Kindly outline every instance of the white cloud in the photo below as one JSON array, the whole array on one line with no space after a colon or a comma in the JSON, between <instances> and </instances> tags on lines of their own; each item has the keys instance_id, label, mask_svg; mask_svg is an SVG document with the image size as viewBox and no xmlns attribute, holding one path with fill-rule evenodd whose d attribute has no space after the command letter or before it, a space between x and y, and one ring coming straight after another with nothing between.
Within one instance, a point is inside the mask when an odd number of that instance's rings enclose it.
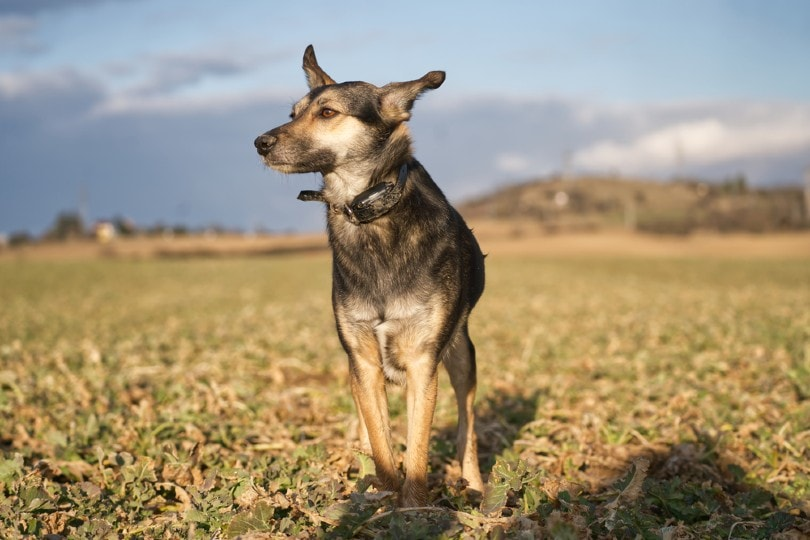
<instances>
[{"instance_id":1,"label":"white cloud","mask_svg":"<svg viewBox=\"0 0 810 540\"><path fill-rule=\"evenodd\" d=\"M62 96L74 94L98 94L101 86L94 80L72 69L61 69L43 72L0 72L0 100L37 99L42 96Z\"/></svg>"},{"instance_id":2,"label":"white cloud","mask_svg":"<svg viewBox=\"0 0 810 540\"><path fill-rule=\"evenodd\" d=\"M258 88L240 76L265 63L273 63L277 57L273 54L259 55L249 58L230 59L227 54L198 51L185 54L171 53L105 64L98 70L68 68L45 70L0 71L0 102L34 102L48 96L55 100L52 104L58 104L60 99L70 96L74 99L84 96L81 107L65 107L64 114L74 117L87 112L93 117L134 113L179 114L220 110L272 101L289 101L291 92L280 87Z\"/></svg>"},{"instance_id":3,"label":"white cloud","mask_svg":"<svg viewBox=\"0 0 810 540\"><path fill-rule=\"evenodd\" d=\"M498 171L508 174L519 175L534 172L533 169L531 160L520 154L512 152L503 152L495 155L495 166Z\"/></svg>"},{"instance_id":4,"label":"white cloud","mask_svg":"<svg viewBox=\"0 0 810 540\"><path fill-rule=\"evenodd\" d=\"M270 88L257 88L257 81L263 82L261 76L256 76L262 69L277 62L283 56L277 51L266 53L251 54L226 48L222 50L197 50L150 55L107 64L102 70L109 89L109 97L95 109L96 114L117 114L133 112L180 113L211 108L219 109L282 98L288 101L289 91L281 92L280 87Z\"/></svg>"},{"instance_id":5,"label":"white cloud","mask_svg":"<svg viewBox=\"0 0 810 540\"><path fill-rule=\"evenodd\" d=\"M252 62L235 55L231 55L221 52L194 51L187 53L168 53L143 60L137 63L148 70L142 81L131 90L146 95L167 94L186 87L194 86L206 78L228 78L242 73L252 68Z\"/></svg>"},{"instance_id":6,"label":"white cloud","mask_svg":"<svg viewBox=\"0 0 810 540\"><path fill-rule=\"evenodd\" d=\"M22 96L32 90L47 87L63 87L65 82L64 74L52 73L45 74L15 73L0 73L0 99L6 99L11 100Z\"/></svg>"},{"instance_id":7,"label":"white cloud","mask_svg":"<svg viewBox=\"0 0 810 540\"><path fill-rule=\"evenodd\" d=\"M186 95L188 94L154 95L145 96L135 93L117 93L100 102L92 111L92 116L109 116L135 114L179 115L197 112L207 113L275 101L274 97L265 92L251 91L242 92Z\"/></svg>"},{"instance_id":8,"label":"white cloud","mask_svg":"<svg viewBox=\"0 0 810 540\"><path fill-rule=\"evenodd\" d=\"M575 153L574 164L578 167L594 170L616 170L633 173L651 173L683 166L706 166L747 159L768 158L784 154L810 150L810 105L793 106L752 104L733 111L720 107L715 115L672 122L633 136L629 141L608 138L600 140Z\"/></svg>"}]
</instances>

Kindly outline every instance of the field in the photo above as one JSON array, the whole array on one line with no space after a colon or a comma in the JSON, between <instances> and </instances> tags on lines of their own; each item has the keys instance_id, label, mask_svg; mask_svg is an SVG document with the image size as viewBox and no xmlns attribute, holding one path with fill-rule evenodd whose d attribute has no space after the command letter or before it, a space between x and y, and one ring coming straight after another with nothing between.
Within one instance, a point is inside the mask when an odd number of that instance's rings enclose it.
<instances>
[{"instance_id":1,"label":"field","mask_svg":"<svg viewBox=\"0 0 810 540\"><path fill-rule=\"evenodd\" d=\"M810 256L751 251L755 256L683 249L651 254L632 242L614 251L521 248L514 243L489 249L487 290L470 323L479 358L478 433L487 492L481 497L464 495L454 454L455 405L446 375L442 373L431 458L433 508L396 510L389 495L371 486L372 463L352 448L356 428L345 359L335 334L329 299L329 255L322 252L253 257L122 260L91 258L48 260L4 258L0 265L0 537L97 538L359 537L364 538L803 538L810 531ZM389 389L396 446L404 445L404 399L400 388Z\"/></svg>"}]
</instances>

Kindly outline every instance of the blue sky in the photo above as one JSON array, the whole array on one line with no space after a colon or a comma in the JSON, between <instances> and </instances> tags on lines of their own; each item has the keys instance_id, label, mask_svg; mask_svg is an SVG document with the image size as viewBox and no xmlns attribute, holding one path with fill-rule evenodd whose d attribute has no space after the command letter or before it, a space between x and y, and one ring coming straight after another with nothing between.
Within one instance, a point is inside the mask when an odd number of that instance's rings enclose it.
<instances>
[{"instance_id":1,"label":"blue sky","mask_svg":"<svg viewBox=\"0 0 810 540\"><path fill-rule=\"evenodd\" d=\"M0 0L0 232L26 229L39 234L59 211L74 209L82 199L90 220L124 214L142 224L185 221L194 226L219 224L231 227L312 230L322 227L321 209L294 201L297 190L318 184L314 176L286 177L262 169L250 146L254 136L285 121L289 105L306 92L300 59L305 46L313 42L323 67L337 80L365 80L378 84L414 78L436 68L448 71L446 84L420 101L412 121L417 154L454 201L490 191L501 185L569 167L582 171L608 171L665 179L685 172L715 179L742 172L757 184L798 182L810 159L810 3L802 1L739 1L431 2L314 2L129 0Z\"/></svg>"},{"instance_id":2,"label":"blue sky","mask_svg":"<svg viewBox=\"0 0 810 540\"><path fill-rule=\"evenodd\" d=\"M299 66L301 48L311 41L329 54L333 70L384 82L425 70L432 60L451 74L454 94L561 95L613 101L646 101L743 98L772 99L808 99L810 95L810 70L802 68L810 51L810 4L801 0L764 2L757 0L534 2L411 2L405 10L403 5L364 1L298 3L236 0L225 4L212 0L124 0L112 1L20 0L7 2L6 16L31 21L32 29L22 47L6 46L0 64L4 71L76 68L94 74L116 89L126 88L150 62L170 56L225 58L245 71L196 81L186 92L284 88L297 91L289 72Z\"/></svg>"}]
</instances>

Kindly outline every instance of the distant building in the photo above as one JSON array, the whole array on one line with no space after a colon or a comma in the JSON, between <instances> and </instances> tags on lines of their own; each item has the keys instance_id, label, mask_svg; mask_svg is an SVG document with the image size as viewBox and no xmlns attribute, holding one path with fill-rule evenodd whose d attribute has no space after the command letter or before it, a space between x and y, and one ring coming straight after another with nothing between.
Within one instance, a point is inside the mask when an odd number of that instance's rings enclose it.
<instances>
[{"instance_id":1,"label":"distant building","mask_svg":"<svg viewBox=\"0 0 810 540\"><path fill-rule=\"evenodd\" d=\"M95 223L93 229L95 240L102 244L106 244L112 242L117 235L117 231L115 225L108 221L100 221Z\"/></svg>"}]
</instances>

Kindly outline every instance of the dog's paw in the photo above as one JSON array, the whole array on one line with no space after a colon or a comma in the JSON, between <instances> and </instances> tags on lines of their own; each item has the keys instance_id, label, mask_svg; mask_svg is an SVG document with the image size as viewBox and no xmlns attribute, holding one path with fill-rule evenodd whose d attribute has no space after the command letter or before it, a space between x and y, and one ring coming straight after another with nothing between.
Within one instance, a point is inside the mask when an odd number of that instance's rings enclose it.
<instances>
[{"instance_id":1,"label":"dog's paw","mask_svg":"<svg viewBox=\"0 0 810 540\"><path fill-rule=\"evenodd\" d=\"M428 490L425 482L417 482L406 479L403 484L399 499L399 506L405 508L423 507L428 505Z\"/></svg>"}]
</instances>

